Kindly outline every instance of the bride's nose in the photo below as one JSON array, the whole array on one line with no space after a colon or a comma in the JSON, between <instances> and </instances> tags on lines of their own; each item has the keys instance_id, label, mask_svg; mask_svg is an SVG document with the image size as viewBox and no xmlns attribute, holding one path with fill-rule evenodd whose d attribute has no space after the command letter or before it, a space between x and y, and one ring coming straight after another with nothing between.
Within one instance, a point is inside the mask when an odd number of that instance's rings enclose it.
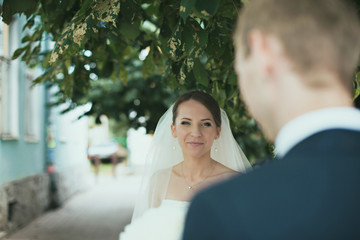
<instances>
[{"instance_id":1,"label":"bride's nose","mask_svg":"<svg viewBox=\"0 0 360 240\"><path fill-rule=\"evenodd\" d=\"M200 137L202 135L199 127L197 126L193 126L191 130L191 136L196 137Z\"/></svg>"}]
</instances>

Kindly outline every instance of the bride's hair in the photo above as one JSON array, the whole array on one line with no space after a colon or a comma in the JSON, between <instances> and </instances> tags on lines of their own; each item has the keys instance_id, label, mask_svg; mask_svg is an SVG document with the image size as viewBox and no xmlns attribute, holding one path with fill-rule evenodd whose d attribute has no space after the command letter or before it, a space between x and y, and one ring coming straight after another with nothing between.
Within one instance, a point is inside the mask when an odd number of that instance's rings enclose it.
<instances>
[{"instance_id":1,"label":"bride's hair","mask_svg":"<svg viewBox=\"0 0 360 240\"><path fill-rule=\"evenodd\" d=\"M221 126L221 113L220 108L216 100L210 95L204 92L203 92L196 90L194 91L188 92L184 94L179 97L178 98L174 104L172 111L173 115L172 121L174 125L175 124L175 120L178 114L178 108L181 103L191 100L194 100L200 103L207 108L212 115L214 119L216 126L219 127Z\"/></svg>"}]
</instances>

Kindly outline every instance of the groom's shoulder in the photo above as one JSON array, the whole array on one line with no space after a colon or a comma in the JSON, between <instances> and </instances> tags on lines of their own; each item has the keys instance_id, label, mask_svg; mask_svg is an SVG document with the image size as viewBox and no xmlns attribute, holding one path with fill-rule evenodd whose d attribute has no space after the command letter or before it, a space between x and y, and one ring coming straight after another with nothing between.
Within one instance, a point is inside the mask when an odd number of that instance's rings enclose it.
<instances>
[{"instance_id":1,"label":"groom's shoulder","mask_svg":"<svg viewBox=\"0 0 360 240\"><path fill-rule=\"evenodd\" d=\"M229 197L244 196L244 193L249 194L249 192L252 192L260 190L266 181L265 179L269 178L272 174L273 170L272 169L274 164L276 160L267 160L253 167L253 169L245 173L234 176L227 180L214 185L200 192L194 199L201 199L212 200L217 201L219 198L220 202Z\"/></svg>"}]
</instances>

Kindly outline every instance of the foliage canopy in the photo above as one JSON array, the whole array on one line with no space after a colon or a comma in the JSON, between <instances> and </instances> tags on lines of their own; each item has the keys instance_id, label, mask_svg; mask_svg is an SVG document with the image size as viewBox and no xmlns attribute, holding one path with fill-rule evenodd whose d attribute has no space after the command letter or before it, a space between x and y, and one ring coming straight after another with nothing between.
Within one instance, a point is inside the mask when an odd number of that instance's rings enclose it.
<instances>
[{"instance_id":1,"label":"foliage canopy","mask_svg":"<svg viewBox=\"0 0 360 240\"><path fill-rule=\"evenodd\" d=\"M233 67L233 56L232 32L238 11L242 6L242 1L234 0L121 0L5 0L2 9L3 22L9 24L16 13L25 14L28 20L24 28L26 33L22 40L22 46L14 52L13 59L20 58L31 68L40 64L45 72L34 81L35 85L46 82L59 87L56 104L70 100L69 110L88 101L92 102L92 108L87 114L98 116L103 114L134 127L144 126L150 131L154 129L159 118L165 110L180 93L192 89L206 90L218 100L221 107L228 113L235 136L249 157L260 158L270 153L270 146L262 135L253 119L248 116L237 89L237 82ZM49 38L54 44L45 48L43 42ZM356 96L360 95L360 84L357 84ZM358 72L356 82L360 82Z\"/></svg>"}]
</instances>

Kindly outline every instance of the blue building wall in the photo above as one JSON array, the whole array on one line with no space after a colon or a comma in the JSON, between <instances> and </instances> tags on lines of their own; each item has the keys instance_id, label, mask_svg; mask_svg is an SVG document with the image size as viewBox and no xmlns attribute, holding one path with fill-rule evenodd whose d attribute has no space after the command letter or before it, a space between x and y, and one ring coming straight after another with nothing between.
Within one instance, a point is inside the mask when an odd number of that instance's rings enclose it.
<instances>
[{"instance_id":1,"label":"blue building wall","mask_svg":"<svg viewBox=\"0 0 360 240\"><path fill-rule=\"evenodd\" d=\"M0 138L0 184L6 182L44 172L45 166L45 157L46 145L44 135L45 137L45 129L46 125L45 120L45 94L45 90L43 86L37 86L37 101L32 103L36 110L31 112L33 119L36 119L37 129L37 139L28 140L27 137L25 127L29 120L25 113L28 99L25 98L29 93L27 81L27 67L18 59L10 62L10 64L16 64L18 67L17 76L12 75L11 81L18 81L18 100L17 104L18 112L18 124L19 134L15 139L7 140ZM10 39L11 43L11 51L20 46L22 34L22 26L26 19L23 17L17 19L11 30L14 36ZM7 112L2 111L0 114L7 114ZM19 36L14 39L15 35ZM9 110L11 111L12 105Z\"/></svg>"},{"instance_id":2,"label":"blue building wall","mask_svg":"<svg viewBox=\"0 0 360 240\"><path fill-rule=\"evenodd\" d=\"M10 232L20 226L25 225L48 209L55 205L59 206L67 199L77 192L86 189L91 183L90 165L87 156L87 135L88 131L87 118L77 119L85 110L86 106L80 107L65 114L60 113L66 105L47 109L46 105L51 99L52 94L56 89L48 89L44 86L38 85L34 89L30 90L31 81L41 73L41 69L29 69L19 59L10 61L13 52L21 46L21 40L23 36L22 27L26 20L24 16L15 18L9 28L0 21L0 37L9 34L7 39L0 39L0 86L0 232ZM46 172L50 160L54 165L55 172ZM49 144L49 128L53 136L53 145ZM55 184L57 192L52 191ZM53 151L53 155L49 155L49 150ZM45 46L50 43L44 43Z\"/></svg>"},{"instance_id":3,"label":"blue building wall","mask_svg":"<svg viewBox=\"0 0 360 240\"><path fill-rule=\"evenodd\" d=\"M39 140L39 142L34 143L26 142L23 138L18 140L2 141L0 143L1 147L0 174L0 184L6 182L11 181L17 179L26 177L44 172L45 166L45 144L44 139Z\"/></svg>"}]
</instances>

